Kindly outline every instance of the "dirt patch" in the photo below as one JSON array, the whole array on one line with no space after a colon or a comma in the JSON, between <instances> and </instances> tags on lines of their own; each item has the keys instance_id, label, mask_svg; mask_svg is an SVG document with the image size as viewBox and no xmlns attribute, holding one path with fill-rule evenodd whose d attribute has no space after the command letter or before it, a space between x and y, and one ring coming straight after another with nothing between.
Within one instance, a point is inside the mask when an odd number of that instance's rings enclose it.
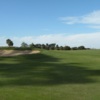
<instances>
[{"instance_id":1,"label":"dirt patch","mask_svg":"<svg viewBox=\"0 0 100 100\"><path fill-rule=\"evenodd\" d=\"M23 50L25 51L21 50L23 51L19 50L0 50L0 56L16 56L20 55L33 54L40 53L40 51L36 50Z\"/></svg>"}]
</instances>

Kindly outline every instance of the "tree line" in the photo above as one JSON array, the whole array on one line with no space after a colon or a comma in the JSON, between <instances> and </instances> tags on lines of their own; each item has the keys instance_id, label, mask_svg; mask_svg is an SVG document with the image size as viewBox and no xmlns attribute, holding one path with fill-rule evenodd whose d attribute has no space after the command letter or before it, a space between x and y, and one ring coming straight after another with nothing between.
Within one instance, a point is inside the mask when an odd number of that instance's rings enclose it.
<instances>
[{"instance_id":1,"label":"tree line","mask_svg":"<svg viewBox=\"0 0 100 100\"><path fill-rule=\"evenodd\" d=\"M35 43L28 44L24 42L22 42L20 48L29 48L33 49L36 48L50 50L85 50L90 48L85 48L85 46L74 47L66 46L59 46L59 45L54 43L48 44L49 43L43 44L33 44ZM7 39L6 42L9 47L13 47L14 44L12 40L11 39Z\"/></svg>"}]
</instances>

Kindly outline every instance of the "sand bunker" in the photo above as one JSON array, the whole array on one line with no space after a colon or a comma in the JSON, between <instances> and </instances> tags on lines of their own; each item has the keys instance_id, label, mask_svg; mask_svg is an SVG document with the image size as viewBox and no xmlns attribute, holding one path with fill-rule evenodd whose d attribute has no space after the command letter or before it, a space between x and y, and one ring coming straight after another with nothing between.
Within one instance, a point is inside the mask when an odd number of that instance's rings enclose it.
<instances>
[{"instance_id":1,"label":"sand bunker","mask_svg":"<svg viewBox=\"0 0 100 100\"><path fill-rule=\"evenodd\" d=\"M23 50L25 51L21 50L23 51L19 50L0 50L0 56L15 56L20 55L33 54L40 53L40 51L36 50L38 51L34 50Z\"/></svg>"}]
</instances>

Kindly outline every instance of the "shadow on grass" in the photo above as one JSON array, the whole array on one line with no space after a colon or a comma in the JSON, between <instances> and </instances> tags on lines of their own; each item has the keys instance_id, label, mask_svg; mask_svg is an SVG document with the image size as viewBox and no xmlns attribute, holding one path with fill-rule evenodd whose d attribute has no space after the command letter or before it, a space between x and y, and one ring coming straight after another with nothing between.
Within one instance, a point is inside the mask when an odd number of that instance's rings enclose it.
<instances>
[{"instance_id":1,"label":"shadow on grass","mask_svg":"<svg viewBox=\"0 0 100 100\"><path fill-rule=\"evenodd\" d=\"M10 60L11 62L15 61L18 63L0 63L0 86L14 85L18 86L16 85L51 85L68 84L77 84L90 83L95 82L97 81L90 78L92 76L99 76L100 74L100 70L90 70L80 66L75 66L79 63L76 64L72 63L59 63L59 61L60 59L50 56L42 54L34 54L32 55L28 55L12 57L4 57L0 58L1 61L5 61Z\"/></svg>"}]
</instances>

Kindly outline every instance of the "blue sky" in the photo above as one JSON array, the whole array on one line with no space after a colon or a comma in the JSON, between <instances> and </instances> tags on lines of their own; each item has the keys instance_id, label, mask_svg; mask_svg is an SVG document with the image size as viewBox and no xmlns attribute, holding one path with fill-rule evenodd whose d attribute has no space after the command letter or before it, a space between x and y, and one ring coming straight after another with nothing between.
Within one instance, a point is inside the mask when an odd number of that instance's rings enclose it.
<instances>
[{"instance_id":1,"label":"blue sky","mask_svg":"<svg viewBox=\"0 0 100 100\"><path fill-rule=\"evenodd\" d=\"M100 37L100 0L53 0L0 0L0 46L2 45L6 45L5 41L7 38L11 38L16 46L21 44L21 42L25 42L30 43L32 42L37 43L57 43L60 45L67 45L74 46L85 45L86 47L99 48L100 48L99 44L100 40L99 35ZM83 38L84 36L84 40Z\"/></svg>"}]
</instances>

